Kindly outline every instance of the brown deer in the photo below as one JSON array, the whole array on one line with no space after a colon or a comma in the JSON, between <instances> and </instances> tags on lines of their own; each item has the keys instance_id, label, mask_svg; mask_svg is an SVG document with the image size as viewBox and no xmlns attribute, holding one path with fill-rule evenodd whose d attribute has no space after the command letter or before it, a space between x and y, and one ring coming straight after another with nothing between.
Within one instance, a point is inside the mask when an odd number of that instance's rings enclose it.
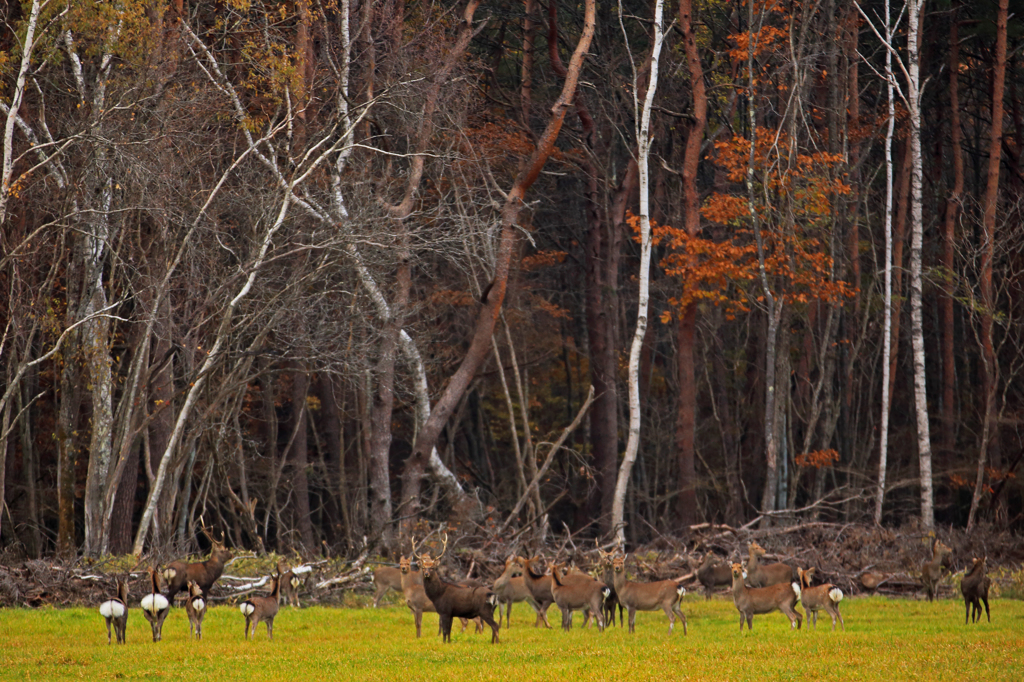
<instances>
[{"instance_id":1,"label":"brown deer","mask_svg":"<svg viewBox=\"0 0 1024 682\"><path fill-rule=\"evenodd\" d=\"M267 626L268 639L273 640L273 623L279 609L281 581L281 575L279 569L277 574L271 577L272 588L269 596L257 596L245 601L240 604L239 609L246 619L245 624L245 638L249 640L251 624L251 632L254 640L257 627L261 621L265 621Z\"/></svg>"},{"instance_id":2,"label":"brown deer","mask_svg":"<svg viewBox=\"0 0 1024 682\"><path fill-rule=\"evenodd\" d=\"M173 602L175 595L179 592L186 589L186 585L189 580L195 581L202 590L204 599L209 599L209 592L212 586L221 577L225 565L233 556L231 550L227 549L224 543L226 539L222 532L222 542L217 542L204 527L203 532L210 539L212 546L210 558L204 562L198 563L188 563L180 560L172 562L163 570L162 575L168 585L166 596L168 600Z\"/></svg>"},{"instance_id":3,"label":"brown deer","mask_svg":"<svg viewBox=\"0 0 1024 682\"><path fill-rule=\"evenodd\" d=\"M761 566L760 558L766 554L766 550L753 540L748 547L749 556L747 566L747 582L753 587L766 587L778 584L786 584L798 581L799 577L795 570L787 564L778 562Z\"/></svg>"},{"instance_id":4,"label":"brown deer","mask_svg":"<svg viewBox=\"0 0 1024 682\"><path fill-rule=\"evenodd\" d=\"M108 645L111 644L111 625L113 627L117 643L121 644L125 643L126 626L128 614L128 583L126 579L116 577L116 596L102 603L99 608L99 612L105 618L108 637Z\"/></svg>"},{"instance_id":5,"label":"brown deer","mask_svg":"<svg viewBox=\"0 0 1024 682\"><path fill-rule=\"evenodd\" d=\"M536 611L535 628L543 621L540 611L540 607L525 583L521 567L516 560L516 556L511 556L506 560L504 571L494 582L492 588L498 598L499 627L504 619L506 627L510 627L510 619L513 604L525 601ZM505 609L504 616L502 609L503 605Z\"/></svg>"},{"instance_id":6,"label":"brown deer","mask_svg":"<svg viewBox=\"0 0 1024 682\"><path fill-rule=\"evenodd\" d=\"M794 607L800 596L800 586L794 582L790 584L782 583L760 588L748 588L744 583L743 567L735 562L731 568L733 579L733 597L734 603L740 614L740 628L742 632L745 621L748 630L752 630L752 622L754 614L765 614L778 609L789 618L792 628L800 629L802 622L802 616Z\"/></svg>"},{"instance_id":7,"label":"brown deer","mask_svg":"<svg viewBox=\"0 0 1024 682\"><path fill-rule=\"evenodd\" d=\"M798 568L801 584L800 599L815 629L816 629L817 612L822 609L832 617L832 630L835 631L837 618L843 630L845 630L845 624L839 609L839 604L844 597L842 590L833 584L827 583L812 587L811 582L816 569L812 567L806 570Z\"/></svg>"},{"instance_id":8,"label":"brown deer","mask_svg":"<svg viewBox=\"0 0 1024 682\"><path fill-rule=\"evenodd\" d=\"M151 567L148 571L151 579L151 593L144 596L140 603L144 616L151 625L153 641L158 642L162 640L162 625L169 611L170 601L160 593L159 584L159 574L155 567Z\"/></svg>"},{"instance_id":9,"label":"brown deer","mask_svg":"<svg viewBox=\"0 0 1024 682\"><path fill-rule=\"evenodd\" d=\"M285 602L295 608L301 608L301 604L299 596L299 591L303 586L307 577L312 571L312 567L308 565L303 565L293 568L289 568L284 564L285 571L281 570L283 564L279 563L278 570L281 575L281 591Z\"/></svg>"},{"instance_id":10,"label":"brown deer","mask_svg":"<svg viewBox=\"0 0 1024 682\"><path fill-rule=\"evenodd\" d=\"M436 559L427 554L417 555L421 568L424 589L439 615L443 641L450 644L452 623L455 617L471 619L479 618L492 628L492 645L499 642L498 633L499 627L492 617L497 604L497 596L490 588L459 585L442 579L439 573L440 561L446 550L448 538L445 534L441 553Z\"/></svg>"},{"instance_id":11,"label":"brown deer","mask_svg":"<svg viewBox=\"0 0 1024 682\"><path fill-rule=\"evenodd\" d=\"M708 552L703 561L697 570L697 577L702 586L706 600L710 600L714 589L721 586L732 586L732 574L730 565L726 562L721 561L713 552Z\"/></svg>"},{"instance_id":12,"label":"brown deer","mask_svg":"<svg viewBox=\"0 0 1024 682\"><path fill-rule=\"evenodd\" d=\"M200 641L202 637L202 624L207 608L206 602L202 595L202 591L198 584L194 581L189 581L187 585L188 591L188 597L185 604L185 608L189 621L190 635Z\"/></svg>"},{"instance_id":13,"label":"brown deer","mask_svg":"<svg viewBox=\"0 0 1024 682\"><path fill-rule=\"evenodd\" d=\"M537 555L531 558L516 557L516 561L522 569L524 582L538 606L538 611L546 629L551 627L546 616L548 610L554 599L551 590L552 580L550 576L536 570L540 559Z\"/></svg>"},{"instance_id":14,"label":"brown deer","mask_svg":"<svg viewBox=\"0 0 1024 682\"><path fill-rule=\"evenodd\" d=\"M687 590L675 580L665 580L647 583L627 581L625 573L625 555L614 558L612 566L614 587L620 601L628 611L629 632L634 634L636 611L654 611L662 608L669 620L669 634L673 632L675 617L677 613L682 622L685 636L687 632L687 621L679 606L682 597Z\"/></svg>"},{"instance_id":15,"label":"brown deer","mask_svg":"<svg viewBox=\"0 0 1024 682\"><path fill-rule=\"evenodd\" d=\"M373 604L374 608L379 608L379 602L390 589L399 592L403 592L402 581L402 574L400 568L396 568L391 566L381 566L374 570L373 575L373 581L375 588L375 594Z\"/></svg>"},{"instance_id":16,"label":"brown deer","mask_svg":"<svg viewBox=\"0 0 1024 682\"><path fill-rule=\"evenodd\" d=\"M933 542L932 550L933 554L932 560L923 564L921 574L922 578L922 582L925 588L928 600L933 601L936 595L937 589L942 577L943 569L943 563L952 551L948 546L936 538Z\"/></svg>"},{"instance_id":17,"label":"brown deer","mask_svg":"<svg viewBox=\"0 0 1024 682\"><path fill-rule=\"evenodd\" d=\"M599 560L599 566L601 570L601 580L611 589L611 593L605 601L603 614L605 618L606 625L615 625L615 614L616 606L618 609L619 623L620 628L624 624L623 613L624 608L618 597L614 582L612 566L615 556L615 552L604 552L598 548Z\"/></svg>"},{"instance_id":18,"label":"brown deer","mask_svg":"<svg viewBox=\"0 0 1024 682\"><path fill-rule=\"evenodd\" d=\"M580 610L587 614L584 627L592 616L596 620L599 632L604 630L603 604L612 591L607 585L582 573L568 573L563 564L552 564L551 590L554 601L562 611L562 628L568 632L571 628L573 611Z\"/></svg>"},{"instance_id":19,"label":"brown deer","mask_svg":"<svg viewBox=\"0 0 1024 682\"><path fill-rule=\"evenodd\" d=\"M413 569L410 557L401 556L399 570L402 577L402 589L407 605L413 613L416 627L417 638L421 637L422 613L432 613L437 612L432 601L427 596L423 586L422 572ZM468 624L468 619L460 617L461 625L461 632L466 631ZM477 618L476 632L483 632L482 622ZM438 634L443 634L439 623Z\"/></svg>"},{"instance_id":20,"label":"brown deer","mask_svg":"<svg viewBox=\"0 0 1024 682\"><path fill-rule=\"evenodd\" d=\"M961 581L961 589L965 603L965 623L980 621L981 611L981 602L984 602L985 611L989 624L991 620L988 599L990 580L986 575L986 558L973 558L971 567L965 574Z\"/></svg>"}]
</instances>

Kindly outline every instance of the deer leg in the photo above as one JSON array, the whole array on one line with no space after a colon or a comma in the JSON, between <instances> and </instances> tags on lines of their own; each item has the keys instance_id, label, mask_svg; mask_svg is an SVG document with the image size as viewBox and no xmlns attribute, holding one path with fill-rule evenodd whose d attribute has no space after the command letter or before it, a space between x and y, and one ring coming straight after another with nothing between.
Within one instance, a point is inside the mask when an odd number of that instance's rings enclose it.
<instances>
[{"instance_id":1,"label":"deer leg","mask_svg":"<svg viewBox=\"0 0 1024 682\"><path fill-rule=\"evenodd\" d=\"M989 607L987 596L981 596L984 603L986 615L989 623L991 622ZM980 620L980 607L979 609L979 622Z\"/></svg>"},{"instance_id":2,"label":"deer leg","mask_svg":"<svg viewBox=\"0 0 1024 682\"><path fill-rule=\"evenodd\" d=\"M413 611L416 630L416 637L419 638L421 637L422 611L413 609Z\"/></svg>"},{"instance_id":3,"label":"deer leg","mask_svg":"<svg viewBox=\"0 0 1024 682\"><path fill-rule=\"evenodd\" d=\"M495 644L499 642L498 633L501 625L495 622L492 615L484 611L479 617L479 619L488 624L492 630L492 644Z\"/></svg>"},{"instance_id":4,"label":"deer leg","mask_svg":"<svg viewBox=\"0 0 1024 682\"><path fill-rule=\"evenodd\" d=\"M629 605L628 610L628 630L631 634L635 632L635 619L636 611L635 607Z\"/></svg>"},{"instance_id":5,"label":"deer leg","mask_svg":"<svg viewBox=\"0 0 1024 682\"><path fill-rule=\"evenodd\" d=\"M268 639L272 641L273 625L273 619L275 618L271 617L267 619L267 625Z\"/></svg>"}]
</instances>

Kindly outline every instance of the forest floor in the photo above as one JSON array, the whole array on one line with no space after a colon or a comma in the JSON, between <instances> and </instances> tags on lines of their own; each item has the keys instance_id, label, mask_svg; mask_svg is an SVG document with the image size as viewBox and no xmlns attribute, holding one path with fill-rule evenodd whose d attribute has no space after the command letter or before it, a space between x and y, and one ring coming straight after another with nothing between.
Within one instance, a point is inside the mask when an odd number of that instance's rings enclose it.
<instances>
[{"instance_id":1,"label":"forest floor","mask_svg":"<svg viewBox=\"0 0 1024 682\"><path fill-rule=\"evenodd\" d=\"M819 627L791 631L787 619L778 612L754 617L754 631L739 632L737 611L725 596L706 601L694 594L681 604L689 625L685 636L679 622L669 635L664 613L638 613L635 634L620 626L602 632L577 626L569 632L532 628L533 614L521 604L513 613L513 627L500 629L500 644L490 645L491 634L460 633L456 625L451 644L443 644L436 633L438 616L425 613L422 638L416 639L411 614L404 606L352 609L320 607L282 609L275 619L272 642L262 625L253 641L243 639L244 620L236 608L217 604L205 616L202 641L190 641L185 610L173 608L163 627L163 641L154 644L146 621L132 599L125 645L108 645L104 623L95 608L16 608L0 610L0 680L140 679L241 681L354 679L363 680L678 680L882 680L1024 680L1024 601L992 600L992 620L965 626L961 601L947 599L931 602L881 597L849 598L841 603L846 629L832 632L828 617L819 618ZM558 622L557 609L551 609L548 620Z\"/></svg>"},{"instance_id":2,"label":"forest floor","mask_svg":"<svg viewBox=\"0 0 1024 682\"><path fill-rule=\"evenodd\" d=\"M817 566L816 581L836 583L849 596L873 594L918 598L924 597L919 577L921 564L929 559L932 536L912 528L893 529L862 525L813 522L766 529L736 529L721 525L698 527L686 543L666 537L630 553L630 571L649 580L688 576L684 583L693 594L701 590L694 573L707 551L713 551L724 561L745 561L747 543L755 539L768 550L767 561L782 561L803 567ZM131 556L89 560L25 559L10 552L0 555L0 607L85 606L97 604L111 593L114 575L131 574L131 594L140 595L147 590L145 571L151 561L162 565L166 560L139 560ZM303 604L358 607L367 604L373 593L372 570L379 565L396 565L392 559L361 554L356 559L267 555L260 557L239 550L212 591L213 603L231 603L266 588L266 578L282 560L294 566L304 562L313 567L299 591ZM936 535L954 550L938 593L943 597L959 597L959 577L974 556L988 556L988 573L993 581L993 597L1024 599L1024 537L982 528L968 536L961 530L939 530ZM501 572L506 556L526 549L484 537L465 536L451 542L450 574L492 580ZM593 543L568 536L550 538L540 553L547 557L568 558L587 570L597 562ZM875 590L865 589L860 578L869 571L882 580Z\"/></svg>"}]
</instances>

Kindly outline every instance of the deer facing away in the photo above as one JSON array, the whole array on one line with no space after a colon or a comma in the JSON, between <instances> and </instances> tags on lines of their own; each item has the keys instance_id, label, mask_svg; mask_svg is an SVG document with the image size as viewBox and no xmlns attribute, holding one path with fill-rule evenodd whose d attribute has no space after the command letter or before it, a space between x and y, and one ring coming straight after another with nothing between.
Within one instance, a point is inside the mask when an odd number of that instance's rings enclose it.
<instances>
[{"instance_id":1,"label":"deer facing away","mask_svg":"<svg viewBox=\"0 0 1024 682\"><path fill-rule=\"evenodd\" d=\"M186 611L189 621L190 635L196 639L201 641L202 635L202 624L207 608L206 602L202 595L202 590L195 581L189 581L187 585L188 591L188 596L185 606Z\"/></svg>"},{"instance_id":2,"label":"deer facing away","mask_svg":"<svg viewBox=\"0 0 1024 682\"><path fill-rule=\"evenodd\" d=\"M927 595L929 601L933 601L935 597L940 580L941 581L943 570L943 564L947 556L951 554L952 550L941 541L936 538L933 544L932 550L933 556L932 560L923 564L921 573L922 579Z\"/></svg>"},{"instance_id":3,"label":"deer facing away","mask_svg":"<svg viewBox=\"0 0 1024 682\"><path fill-rule=\"evenodd\" d=\"M845 624L839 609L839 604L844 597L842 590L832 584L827 583L812 587L810 583L817 568L812 567L806 570L798 569L802 585L800 595L800 599L815 629L816 627L817 612L822 609L832 617L832 630L835 631L837 618L843 630L845 630Z\"/></svg>"},{"instance_id":4,"label":"deer facing away","mask_svg":"<svg viewBox=\"0 0 1024 682\"><path fill-rule=\"evenodd\" d=\"M113 627L117 643L124 644L127 619L128 615L128 584L126 579L116 578L116 596L102 603L99 608L100 614L105 618L108 637L108 645L111 644L111 625Z\"/></svg>"},{"instance_id":5,"label":"deer facing away","mask_svg":"<svg viewBox=\"0 0 1024 682\"><path fill-rule=\"evenodd\" d=\"M742 565L734 563L732 567L734 603L740 614L740 631L746 622L748 630L752 630L752 622L754 614L765 614L778 609L791 620L791 629L799 629L802 624L802 616L794 607L800 596L800 587L796 582L789 584L784 583L758 588L749 588L745 586Z\"/></svg>"},{"instance_id":6,"label":"deer facing away","mask_svg":"<svg viewBox=\"0 0 1024 682\"><path fill-rule=\"evenodd\" d=\"M972 559L972 564L961 581L961 589L965 603L965 623L980 621L981 611L981 602L984 602L985 612L989 622L991 622L988 599L990 580L986 575L986 557Z\"/></svg>"},{"instance_id":7,"label":"deer facing away","mask_svg":"<svg viewBox=\"0 0 1024 682\"><path fill-rule=\"evenodd\" d=\"M619 601L628 609L629 633L635 632L635 618L637 610L646 611L664 610L669 620L669 633L672 633L676 615L680 617L685 635L687 631L687 621L679 606L680 600L687 590L675 580L667 580L645 583L627 581L625 573L625 555L614 558L612 566L614 585Z\"/></svg>"},{"instance_id":8,"label":"deer facing away","mask_svg":"<svg viewBox=\"0 0 1024 682\"><path fill-rule=\"evenodd\" d=\"M251 632L254 640L257 627L261 621L266 621L268 639L273 640L273 623L279 609L279 605L281 581L280 571L271 578L272 588L269 596L257 596L243 602L239 606L240 611L245 617L245 637L249 640L251 624Z\"/></svg>"},{"instance_id":9,"label":"deer facing away","mask_svg":"<svg viewBox=\"0 0 1024 682\"><path fill-rule=\"evenodd\" d=\"M144 616L151 625L153 641L158 642L162 640L162 626L169 611L169 600L160 593L159 586L159 574L155 567L151 567L149 571L151 582L151 593L144 596L140 603Z\"/></svg>"}]
</instances>

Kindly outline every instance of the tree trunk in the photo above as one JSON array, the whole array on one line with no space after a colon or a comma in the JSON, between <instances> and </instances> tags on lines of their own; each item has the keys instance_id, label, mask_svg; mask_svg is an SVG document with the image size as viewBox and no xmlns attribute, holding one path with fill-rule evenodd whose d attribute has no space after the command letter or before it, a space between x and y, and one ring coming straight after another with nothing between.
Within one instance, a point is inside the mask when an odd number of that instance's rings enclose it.
<instances>
[{"instance_id":1,"label":"tree trunk","mask_svg":"<svg viewBox=\"0 0 1024 682\"><path fill-rule=\"evenodd\" d=\"M305 553L313 552L316 546L312 526L307 470L309 462L306 416L306 398L309 386L309 374L300 363L294 370L291 401L292 405L292 418L295 435L290 454L293 468L292 483L294 510L299 538Z\"/></svg>"},{"instance_id":2,"label":"tree trunk","mask_svg":"<svg viewBox=\"0 0 1024 682\"><path fill-rule=\"evenodd\" d=\"M1002 143L1007 42L1008 0L999 0L996 29L996 44L994 56L992 97L992 110L986 190L984 197L983 242L980 289L981 299L981 338L983 365L984 417L983 432L984 436L980 444L975 483L967 525L968 531L973 528L984 485L984 471L990 444L998 439L998 423L994 420L996 395L999 381L999 367L993 341L993 323L996 303L993 291L993 267L995 235Z\"/></svg>"}]
</instances>

